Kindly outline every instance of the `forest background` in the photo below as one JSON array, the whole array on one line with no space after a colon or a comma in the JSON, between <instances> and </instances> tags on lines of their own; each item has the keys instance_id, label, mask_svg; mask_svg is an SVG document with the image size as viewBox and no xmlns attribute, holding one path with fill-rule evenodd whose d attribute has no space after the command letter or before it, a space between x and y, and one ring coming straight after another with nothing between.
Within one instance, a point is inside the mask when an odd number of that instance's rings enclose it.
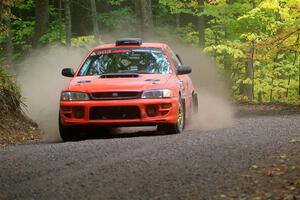
<instances>
[{"instance_id":1,"label":"forest background","mask_svg":"<svg viewBox=\"0 0 300 200\"><path fill-rule=\"evenodd\" d=\"M300 0L2 0L0 6L0 99L7 97L7 93L13 93L17 100L21 99L20 90L16 84L13 77L9 71L10 68L27 55L30 50L49 45L64 45L71 48L82 48L89 44L100 44L104 41L101 35L120 32L129 35L145 38L148 33L157 34L168 34L182 42L199 48L199 53L203 52L213 58L218 64L220 76L224 77L230 88L232 100L237 102L269 103L280 102L300 105Z\"/></svg>"}]
</instances>

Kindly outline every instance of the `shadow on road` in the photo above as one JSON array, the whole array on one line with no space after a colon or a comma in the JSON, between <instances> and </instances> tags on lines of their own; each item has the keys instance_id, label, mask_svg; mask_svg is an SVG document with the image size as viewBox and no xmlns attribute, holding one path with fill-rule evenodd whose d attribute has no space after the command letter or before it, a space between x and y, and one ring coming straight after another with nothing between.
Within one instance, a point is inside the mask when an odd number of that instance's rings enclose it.
<instances>
[{"instance_id":1,"label":"shadow on road","mask_svg":"<svg viewBox=\"0 0 300 200\"><path fill-rule=\"evenodd\" d=\"M156 131L156 128L150 127L142 127L144 128L138 127L132 127L130 128L90 128L82 132L82 136L80 140L101 139L123 138L142 137L150 137L168 135L164 133Z\"/></svg>"}]
</instances>

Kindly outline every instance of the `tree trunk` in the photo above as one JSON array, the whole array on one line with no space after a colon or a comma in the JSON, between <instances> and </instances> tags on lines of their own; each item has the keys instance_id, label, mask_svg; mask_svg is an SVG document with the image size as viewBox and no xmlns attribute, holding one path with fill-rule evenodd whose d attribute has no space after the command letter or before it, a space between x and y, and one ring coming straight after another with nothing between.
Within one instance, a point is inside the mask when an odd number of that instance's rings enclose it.
<instances>
[{"instance_id":1,"label":"tree trunk","mask_svg":"<svg viewBox=\"0 0 300 200\"><path fill-rule=\"evenodd\" d=\"M141 0L141 9L143 22L144 26L144 30L146 31L150 30L153 26L153 20L152 9L152 5L151 0Z\"/></svg>"},{"instance_id":2,"label":"tree trunk","mask_svg":"<svg viewBox=\"0 0 300 200\"><path fill-rule=\"evenodd\" d=\"M261 103L263 102L263 94L260 90L258 93L258 102Z\"/></svg>"},{"instance_id":3,"label":"tree trunk","mask_svg":"<svg viewBox=\"0 0 300 200\"><path fill-rule=\"evenodd\" d=\"M8 34L6 40L6 64L11 65L12 65L13 57L12 59L13 55L13 48L12 37L11 22L10 18L4 20L5 22L5 24L8 30Z\"/></svg>"},{"instance_id":4,"label":"tree trunk","mask_svg":"<svg viewBox=\"0 0 300 200\"><path fill-rule=\"evenodd\" d=\"M175 21L177 29L179 26L180 28L180 13L176 13L178 14L175 14Z\"/></svg>"},{"instance_id":5,"label":"tree trunk","mask_svg":"<svg viewBox=\"0 0 300 200\"><path fill-rule=\"evenodd\" d=\"M251 80L251 84L245 84L243 85L244 93L248 100L252 102L254 97L254 60L255 44L255 40L252 40L250 45L248 54L246 59L245 70L245 75L246 79L250 79ZM255 0L251 0L253 10L256 7ZM228 5L233 3L233 0L227 0Z\"/></svg>"},{"instance_id":6,"label":"tree trunk","mask_svg":"<svg viewBox=\"0 0 300 200\"><path fill-rule=\"evenodd\" d=\"M248 55L247 53L247 58L245 66L245 78L248 79L249 79L253 82L245 84L244 85L244 94L247 98L249 101L253 101L253 95L254 91L253 91L254 73L254 55L255 45L255 41L252 41L250 45Z\"/></svg>"},{"instance_id":7,"label":"tree trunk","mask_svg":"<svg viewBox=\"0 0 300 200\"><path fill-rule=\"evenodd\" d=\"M0 3L0 27L3 23L3 14L4 12L3 3Z\"/></svg>"},{"instance_id":8,"label":"tree trunk","mask_svg":"<svg viewBox=\"0 0 300 200\"><path fill-rule=\"evenodd\" d=\"M273 102L273 87L274 83L274 79L272 76L271 85L270 97L269 102Z\"/></svg>"},{"instance_id":9,"label":"tree trunk","mask_svg":"<svg viewBox=\"0 0 300 200\"><path fill-rule=\"evenodd\" d=\"M300 105L300 66L299 64L298 71L299 71L298 74L299 72L298 77L298 95L299 107Z\"/></svg>"},{"instance_id":10,"label":"tree trunk","mask_svg":"<svg viewBox=\"0 0 300 200\"><path fill-rule=\"evenodd\" d=\"M93 32L95 39L96 42L98 42L100 38L99 29L97 19L97 15L96 4L95 0L90 0L91 6L92 20L93 28Z\"/></svg>"},{"instance_id":11,"label":"tree trunk","mask_svg":"<svg viewBox=\"0 0 300 200\"><path fill-rule=\"evenodd\" d=\"M12 64L13 48L12 38L11 21L11 17L9 16L3 16L4 14L4 12L8 14L11 13L11 9L10 6L4 6L1 2L0 5L0 31L4 31L5 39L5 64L10 65Z\"/></svg>"},{"instance_id":12,"label":"tree trunk","mask_svg":"<svg viewBox=\"0 0 300 200\"><path fill-rule=\"evenodd\" d=\"M62 0L59 0L59 41L61 44L62 38Z\"/></svg>"},{"instance_id":13,"label":"tree trunk","mask_svg":"<svg viewBox=\"0 0 300 200\"><path fill-rule=\"evenodd\" d=\"M224 67L225 75L225 79L230 89L231 89L232 85L232 80L231 75L232 71L231 66L231 61L229 56L226 52L224 55ZM228 36L227 26L226 28L225 24L223 28L224 30L224 39L227 40ZM229 5L232 4L232 0L228 0L225 2ZM223 14L226 15L226 13Z\"/></svg>"},{"instance_id":14,"label":"tree trunk","mask_svg":"<svg viewBox=\"0 0 300 200\"><path fill-rule=\"evenodd\" d=\"M49 12L48 8L49 0L36 0L36 2L35 7L36 5L35 12L36 21L35 24L35 29L33 43L33 47L35 48L41 45L41 44L40 40L42 36L48 32L49 26Z\"/></svg>"},{"instance_id":15,"label":"tree trunk","mask_svg":"<svg viewBox=\"0 0 300 200\"><path fill-rule=\"evenodd\" d=\"M205 48L205 17L202 15L198 17L198 25L197 27L199 35L199 44L201 48ZM198 0L198 1L200 8L200 14L204 12L204 0Z\"/></svg>"},{"instance_id":16,"label":"tree trunk","mask_svg":"<svg viewBox=\"0 0 300 200\"><path fill-rule=\"evenodd\" d=\"M251 0L252 6L254 9L256 6L256 4L255 0Z\"/></svg>"},{"instance_id":17,"label":"tree trunk","mask_svg":"<svg viewBox=\"0 0 300 200\"><path fill-rule=\"evenodd\" d=\"M285 95L287 99L289 95L289 88L291 80L291 75L289 75L288 78L288 85L286 90L286 94Z\"/></svg>"},{"instance_id":18,"label":"tree trunk","mask_svg":"<svg viewBox=\"0 0 300 200\"><path fill-rule=\"evenodd\" d=\"M143 38L143 30L142 32L143 27L142 16L141 9L139 8L141 8L140 4L141 4L140 0L132 0L133 3L135 7L136 18L137 24L137 29L136 33L137 31L137 36Z\"/></svg>"},{"instance_id":19,"label":"tree trunk","mask_svg":"<svg viewBox=\"0 0 300 200\"><path fill-rule=\"evenodd\" d=\"M289 75L288 80L288 86L286 92L286 97L288 97L289 93L289 88L291 79L291 75ZM294 54L293 66L295 66L297 59L297 51L295 51Z\"/></svg>"},{"instance_id":20,"label":"tree trunk","mask_svg":"<svg viewBox=\"0 0 300 200\"><path fill-rule=\"evenodd\" d=\"M134 6L135 4L135 9L137 17L137 27L140 37L145 37L146 32L150 31L151 30L153 26L152 11L152 7L151 0L133 0Z\"/></svg>"},{"instance_id":21,"label":"tree trunk","mask_svg":"<svg viewBox=\"0 0 300 200\"><path fill-rule=\"evenodd\" d=\"M232 80L231 76L232 72L231 67L231 61L229 55L226 53L225 53L223 58L224 60L224 65L225 79L228 86L230 89L232 86Z\"/></svg>"},{"instance_id":22,"label":"tree trunk","mask_svg":"<svg viewBox=\"0 0 300 200\"><path fill-rule=\"evenodd\" d=\"M71 0L64 0L65 14L65 18L66 34L66 46L69 47L71 46L71 18L70 1Z\"/></svg>"},{"instance_id":23,"label":"tree trunk","mask_svg":"<svg viewBox=\"0 0 300 200\"><path fill-rule=\"evenodd\" d=\"M298 71L299 71L298 78L298 101L300 107L300 66L299 64Z\"/></svg>"}]
</instances>

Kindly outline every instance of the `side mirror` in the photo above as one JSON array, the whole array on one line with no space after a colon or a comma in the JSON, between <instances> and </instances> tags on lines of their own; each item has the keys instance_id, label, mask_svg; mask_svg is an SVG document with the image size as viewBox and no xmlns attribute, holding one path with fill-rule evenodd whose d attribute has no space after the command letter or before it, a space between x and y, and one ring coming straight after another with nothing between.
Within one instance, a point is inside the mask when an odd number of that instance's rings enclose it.
<instances>
[{"instance_id":1,"label":"side mirror","mask_svg":"<svg viewBox=\"0 0 300 200\"><path fill-rule=\"evenodd\" d=\"M190 66L186 65L182 65L178 67L177 70L177 75L179 75L188 74L192 72L192 70Z\"/></svg>"},{"instance_id":2,"label":"side mirror","mask_svg":"<svg viewBox=\"0 0 300 200\"><path fill-rule=\"evenodd\" d=\"M74 73L75 74L72 68L64 68L61 73L63 76L70 77L74 77Z\"/></svg>"}]
</instances>

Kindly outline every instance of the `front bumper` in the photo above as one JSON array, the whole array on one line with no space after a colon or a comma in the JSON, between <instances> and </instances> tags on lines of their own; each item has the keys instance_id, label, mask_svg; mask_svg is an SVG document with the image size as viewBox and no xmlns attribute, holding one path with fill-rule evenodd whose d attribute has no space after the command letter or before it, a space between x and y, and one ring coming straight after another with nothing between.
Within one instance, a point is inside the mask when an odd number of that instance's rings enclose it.
<instances>
[{"instance_id":1,"label":"front bumper","mask_svg":"<svg viewBox=\"0 0 300 200\"><path fill-rule=\"evenodd\" d=\"M60 117L62 125L88 125L111 126L140 126L155 125L165 123L174 124L177 122L178 110L178 98L174 97L175 98L161 99L142 99L120 100L102 100L98 101L94 100L86 101L60 101ZM109 119L91 120L90 111L92 107L115 107L137 106L139 110L140 114L138 119ZM157 108L155 115L149 117L149 112L146 112L149 106ZM78 111L82 112L79 117Z\"/></svg>"}]
</instances>

